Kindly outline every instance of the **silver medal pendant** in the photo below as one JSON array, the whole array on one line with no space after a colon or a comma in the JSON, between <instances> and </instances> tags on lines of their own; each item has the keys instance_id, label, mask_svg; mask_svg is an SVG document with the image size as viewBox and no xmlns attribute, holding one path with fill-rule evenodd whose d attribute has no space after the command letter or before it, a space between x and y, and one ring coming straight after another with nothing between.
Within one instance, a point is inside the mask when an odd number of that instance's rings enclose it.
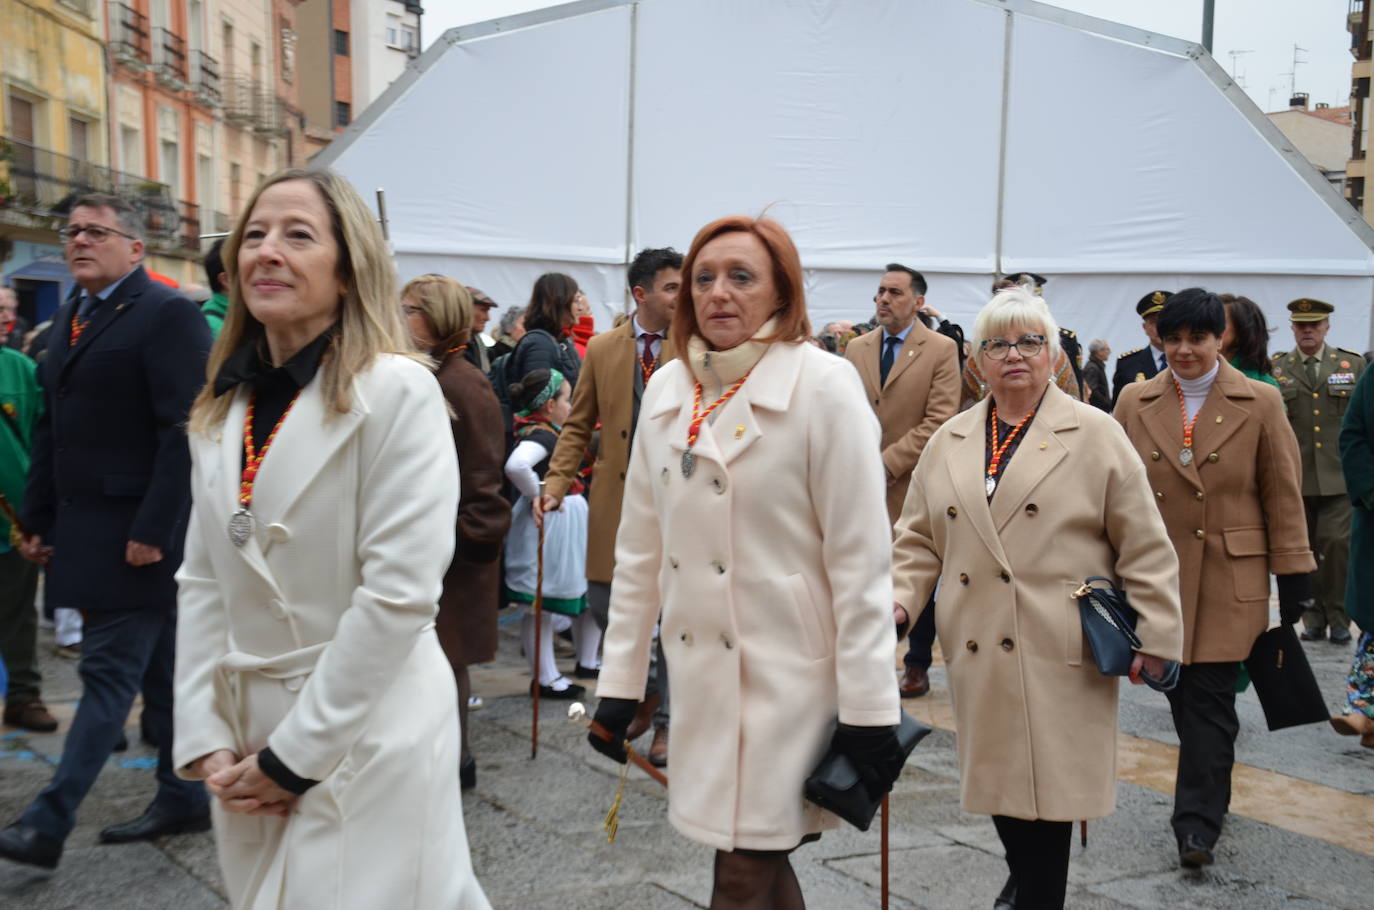
<instances>
[{"instance_id":1,"label":"silver medal pendant","mask_svg":"<svg viewBox=\"0 0 1374 910\"><path fill-rule=\"evenodd\" d=\"M251 513L246 507L241 507L232 514L228 524L227 532L231 543L236 547L241 548L246 545L253 533L255 521Z\"/></svg>"},{"instance_id":2,"label":"silver medal pendant","mask_svg":"<svg viewBox=\"0 0 1374 910\"><path fill-rule=\"evenodd\" d=\"M987 497L991 498L995 491L997 484L997 479L991 475L986 478L985 488Z\"/></svg>"},{"instance_id":3,"label":"silver medal pendant","mask_svg":"<svg viewBox=\"0 0 1374 910\"><path fill-rule=\"evenodd\" d=\"M1194 459L1194 454L1191 447L1184 447L1180 452L1179 457L1180 463L1184 466L1190 465Z\"/></svg>"},{"instance_id":4,"label":"silver medal pendant","mask_svg":"<svg viewBox=\"0 0 1374 910\"><path fill-rule=\"evenodd\" d=\"M689 449L683 452L681 460L681 470L684 478L690 478L694 470L695 462L695 457L692 451Z\"/></svg>"}]
</instances>

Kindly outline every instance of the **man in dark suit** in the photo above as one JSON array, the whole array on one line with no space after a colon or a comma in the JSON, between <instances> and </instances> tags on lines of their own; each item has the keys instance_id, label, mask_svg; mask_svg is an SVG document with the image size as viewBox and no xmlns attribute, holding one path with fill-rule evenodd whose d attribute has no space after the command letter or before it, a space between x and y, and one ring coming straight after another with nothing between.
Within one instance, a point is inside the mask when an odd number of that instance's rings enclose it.
<instances>
[{"instance_id":1,"label":"man in dark suit","mask_svg":"<svg viewBox=\"0 0 1374 910\"><path fill-rule=\"evenodd\" d=\"M1136 309L1142 320L1142 328L1150 343L1145 347L1133 350L1119 356L1113 376L1112 404L1114 408L1122 389L1129 383L1149 379L1160 373L1166 364L1162 344L1156 328L1159 316L1172 292L1156 290L1145 295L1138 301Z\"/></svg>"},{"instance_id":2,"label":"man in dark suit","mask_svg":"<svg viewBox=\"0 0 1374 910\"><path fill-rule=\"evenodd\" d=\"M77 200L61 233L67 264L80 290L55 315L48 355L39 372L45 410L37 426L22 518L27 532L20 549L28 559L49 564L47 596L86 615L79 672L84 690L53 779L16 822L0 832L0 857L48 868L56 867L79 806L120 736L135 696L143 690L145 724L159 747L156 796L141 818L100 832L104 842L124 842L209 828L209 810L203 784L177 778L171 765L176 572L190 509L189 454L183 424L204 376L211 331L194 303L149 277L140 263L144 247L136 211L121 198L94 194Z\"/></svg>"}]
</instances>

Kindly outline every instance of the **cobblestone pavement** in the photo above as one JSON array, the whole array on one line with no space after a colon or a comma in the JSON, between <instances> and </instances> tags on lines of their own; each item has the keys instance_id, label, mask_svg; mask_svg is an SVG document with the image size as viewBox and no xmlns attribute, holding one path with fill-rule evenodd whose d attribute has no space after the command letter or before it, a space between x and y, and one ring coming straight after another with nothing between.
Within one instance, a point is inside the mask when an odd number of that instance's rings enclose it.
<instances>
[{"instance_id":1,"label":"cobblestone pavement","mask_svg":"<svg viewBox=\"0 0 1374 910\"><path fill-rule=\"evenodd\" d=\"M1189 872L1178 868L1168 821L1176 740L1163 695L1124 686L1117 813L1090 826L1088 846L1073 846L1069 908L1256 908L1368 910L1374 903L1374 754L1322 724L1269 734L1252 691L1238 698L1242 722L1232 815L1211 869ZM608 845L599 827L615 790L617 767L586 748L580 731L564 719L566 702L543 705L539 757L529 760L530 708L513 617L507 613L499 661L474 670L475 689L486 705L471 715L473 746L479 762L478 788L465 795L464 810L476 871L495 907L528 910L598 908L674 910L708 905L711 853L679 836L665 821L665 792L636 769L625 798L618 841ZM130 722L131 751L115 756L87 799L59 869L51 875L0 860L0 908L7 910L197 910L225 907L210 834L109 847L96 842L101 827L139 815L152 794L154 754L137 743L137 708ZM988 908L1006 875L996 834L988 818L960 812L949 698L942 668L935 667L931 695L903 703L910 713L938 728L914 753L892 797L892 907L897 908ZM14 819L49 777L79 692L74 663L54 656L50 632L41 641L46 698L65 723L56 734L40 735L5 729L0 740L0 825ZM843 829L797 851L794 862L812 910L853 910L880 905L877 826L869 834ZM1339 704L1351 648L1321 642L1306 647L1334 710Z\"/></svg>"}]
</instances>

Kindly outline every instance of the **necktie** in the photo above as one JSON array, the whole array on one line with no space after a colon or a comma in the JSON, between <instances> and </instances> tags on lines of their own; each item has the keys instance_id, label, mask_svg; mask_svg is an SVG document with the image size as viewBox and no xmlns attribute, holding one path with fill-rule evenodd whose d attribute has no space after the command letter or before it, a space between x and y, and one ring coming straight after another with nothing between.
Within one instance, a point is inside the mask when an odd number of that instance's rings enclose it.
<instances>
[{"instance_id":1,"label":"necktie","mask_svg":"<svg viewBox=\"0 0 1374 910\"><path fill-rule=\"evenodd\" d=\"M643 348L641 356L641 369L643 381L646 386L659 361L653 352L653 343L660 339L660 335L652 333L646 333L641 336L643 340Z\"/></svg>"},{"instance_id":2,"label":"necktie","mask_svg":"<svg viewBox=\"0 0 1374 910\"><path fill-rule=\"evenodd\" d=\"M890 370L894 362L896 351L902 342L902 339L896 336L888 336L885 340L884 350L880 360L880 385L885 384Z\"/></svg>"},{"instance_id":3,"label":"necktie","mask_svg":"<svg viewBox=\"0 0 1374 910\"><path fill-rule=\"evenodd\" d=\"M1167 366L1167 360L1166 355L1162 354L1159 357L1158 365L1158 369L1161 373Z\"/></svg>"},{"instance_id":4,"label":"necktie","mask_svg":"<svg viewBox=\"0 0 1374 910\"><path fill-rule=\"evenodd\" d=\"M1305 370L1308 380L1310 386L1314 388L1317 386L1317 371L1316 367L1317 361L1317 357L1310 356L1305 359Z\"/></svg>"}]
</instances>

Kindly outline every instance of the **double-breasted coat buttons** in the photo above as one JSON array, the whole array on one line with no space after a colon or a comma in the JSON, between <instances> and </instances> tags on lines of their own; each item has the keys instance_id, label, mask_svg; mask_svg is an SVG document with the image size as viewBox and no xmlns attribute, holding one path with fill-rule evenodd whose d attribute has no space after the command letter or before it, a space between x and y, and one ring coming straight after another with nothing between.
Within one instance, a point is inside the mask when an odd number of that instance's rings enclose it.
<instances>
[{"instance_id":1,"label":"double-breasted coat buttons","mask_svg":"<svg viewBox=\"0 0 1374 910\"><path fill-rule=\"evenodd\" d=\"M958 511L955 507L951 506L947 510L947 516L950 518L956 518L958 514Z\"/></svg>"},{"instance_id":2,"label":"double-breasted coat buttons","mask_svg":"<svg viewBox=\"0 0 1374 910\"><path fill-rule=\"evenodd\" d=\"M1030 503L1025 506L1025 510L1029 515L1033 516L1037 515L1039 510L1038 505Z\"/></svg>"},{"instance_id":3,"label":"double-breasted coat buttons","mask_svg":"<svg viewBox=\"0 0 1374 910\"><path fill-rule=\"evenodd\" d=\"M1215 463L1219 461L1219 457L1218 453L1213 452L1208 455L1208 462Z\"/></svg>"},{"instance_id":4,"label":"double-breasted coat buttons","mask_svg":"<svg viewBox=\"0 0 1374 910\"><path fill-rule=\"evenodd\" d=\"M718 574L725 574L726 570L725 566L722 562L716 561L711 564L716 570Z\"/></svg>"},{"instance_id":5,"label":"double-breasted coat buttons","mask_svg":"<svg viewBox=\"0 0 1374 910\"><path fill-rule=\"evenodd\" d=\"M978 649L978 645L976 641L971 640L966 642L965 646L967 650L971 653L976 653Z\"/></svg>"},{"instance_id":6,"label":"double-breasted coat buttons","mask_svg":"<svg viewBox=\"0 0 1374 910\"><path fill-rule=\"evenodd\" d=\"M679 562L677 558L670 555L669 558L669 562L672 568L676 571L679 567Z\"/></svg>"},{"instance_id":7,"label":"double-breasted coat buttons","mask_svg":"<svg viewBox=\"0 0 1374 910\"><path fill-rule=\"evenodd\" d=\"M1205 531L1202 529L1196 529L1195 534L1196 538L1201 539L1205 538Z\"/></svg>"},{"instance_id":8,"label":"double-breasted coat buttons","mask_svg":"<svg viewBox=\"0 0 1374 910\"><path fill-rule=\"evenodd\" d=\"M717 477L712 479L712 484L717 494L719 495L724 493L726 489L726 484L721 478Z\"/></svg>"},{"instance_id":9,"label":"double-breasted coat buttons","mask_svg":"<svg viewBox=\"0 0 1374 910\"><path fill-rule=\"evenodd\" d=\"M1000 571L999 576L1004 583L1010 583L1012 577L1005 570L1001 572Z\"/></svg>"},{"instance_id":10,"label":"double-breasted coat buttons","mask_svg":"<svg viewBox=\"0 0 1374 910\"><path fill-rule=\"evenodd\" d=\"M733 650L734 644L728 635L722 633L721 637L721 641L727 650Z\"/></svg>"},{"instance_id":11,"label":"double-breasted coat buttons","mask_svg":"<svg viewBox=\"0 0 1374 910\"><path fill-rule=\"evenodd\" d=\"M1152 460L1158 461L1161 457L1160 452L1156 451L1152 451L1150 456Z\"/></svg>"},{"instance_id":12,"label":"double-breasted coat buttons","mask_svg":"<svg viewBox=\"0 0 1374 910\"><path fill-rule=\"evenodd\" d=\"M1014 642L1009 638L1004 638L1000 643L1001 649L1005 652L1009 652L1013 650L1014 646Z\"/></svg>"},{"instance_id":13,"label":"double-breasted coat buttons","mask_svg":"<svg viewBox=\"0 0 1374 910\"><path fill-rule=\"evenodd\" d=\"M969 585L969 576L965 573L960 573L959 578L960 583L964 585Z\"/></svg>"}]
</instances>

